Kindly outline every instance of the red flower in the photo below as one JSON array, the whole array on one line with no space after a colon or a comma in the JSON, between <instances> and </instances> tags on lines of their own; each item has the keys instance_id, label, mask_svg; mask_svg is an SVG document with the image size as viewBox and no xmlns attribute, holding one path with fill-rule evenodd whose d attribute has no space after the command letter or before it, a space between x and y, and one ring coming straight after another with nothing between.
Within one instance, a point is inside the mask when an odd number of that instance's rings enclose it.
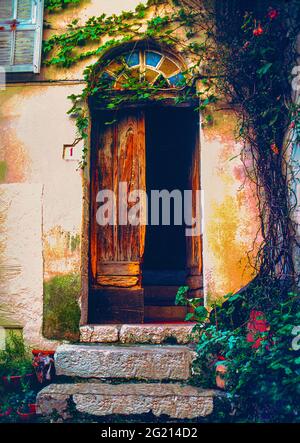
<instances>
[{"instance_id":1,"label":"red flower","mask_svg":"<svg viewBox=\"0 0 300 443\"><path fill-rule=\"evenodd\" d=\"M271 145L271 149L277 156L279 153L279 149L275 143L274 143L272 144Z\"/></svg>"},{"instance_id":2,"label":"red flower","mask_svg":"<svg viewBox=\"0 0 300 443\"><path fill-rule=\"evenodd\" d=\"M247 342L252 343L252 348L255 349L259 348L264 338L260 336L260 334L269 331L270 327L265 317L264 313L260 311L252 310L250 313L249 322L248 320L247 327L248 333L246 337Z\"/></svg>"},{"instance_id":3,"label":"red flower","mask_svg":"<svg viewBox=\"0 0 300 443\"><path fill-rule=\"evenodd\" d=\"M279 14L278 10L274 9L270 9L269 13L268 11L268 16L271 20L276 19L279 15Z\"/></svg>"},{"instance_id":4,"label":"red flower","mask_svg":"<svg viewBox=\"0 0 300 443\"><path fill-rule=\"evenodd\" d=\"M267 321L263 312L261 311L252 310L250 313L249 321L247 325L247 329L251 332L265 332L269 330L269 325Z\"/></svg>"},{"instance_id":5,"label":"red flower","mask_svg":"<svg viewBox=\"0 0 300 443\"><path fill-rule=\"evenodd\" d=\"M295 127L295 121L292 121L290 125L290 129L296 128Z\"/></svg>"},{"instance_id":6,"label":"red flower","mask_svg":"<svg viewBox=\"0 0 300 443\"><path fill-rule=\"evenodd\" d=\"M258 349L260 346L263 339L264 338L260 337L256 338L253 334L249 333L248 333L246 337L247 342L252 343L253 343L252 346L253 349Z\"/></svg>"},{"instance_id":7,"label":"red flower","mask_svg":"<svg viewBox=\"0 0 300 443\"><path fill-rule=\"evenodd\" d=\"M253 30L253 35L255 36L259 36L263 34L264 32L263 28L262 28L260 24L258 27Z\"/></svg>"}]
</instances>

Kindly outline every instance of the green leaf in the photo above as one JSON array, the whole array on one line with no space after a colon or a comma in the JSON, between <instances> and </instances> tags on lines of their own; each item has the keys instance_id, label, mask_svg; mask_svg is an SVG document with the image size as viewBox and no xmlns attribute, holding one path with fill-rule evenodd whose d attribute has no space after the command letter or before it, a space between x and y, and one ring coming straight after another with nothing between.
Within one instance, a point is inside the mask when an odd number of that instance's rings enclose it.
<instances>
[{"instance_id":1,"label":"green leaf","mask_svg":"<svg viewBox=\"0 0 300 443\"><path fill-rule=\"evenodd\" d=\"M267 63L262 66L262 67L257 70L257 74L261 77L267 73L270 69L272 67L273 63Z\"/></svg>"},{"instance_id":2,"label":"green leaf","mask_svg":"<svg viewBox=\"0 0 300 443\"><path fill-rule=\"evenodd\" d=\"M193 313L188 313L187 315L186 313L185 320L186 321L191 321L189 320L193 319L194 315Z\"/></svg>"}]
</instances>

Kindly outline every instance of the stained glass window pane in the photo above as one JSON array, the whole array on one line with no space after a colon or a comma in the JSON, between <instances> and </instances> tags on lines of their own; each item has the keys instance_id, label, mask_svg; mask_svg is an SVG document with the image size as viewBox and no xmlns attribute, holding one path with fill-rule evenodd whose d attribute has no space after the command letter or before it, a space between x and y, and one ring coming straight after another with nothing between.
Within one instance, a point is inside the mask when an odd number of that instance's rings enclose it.
<instances>
[{"instance_id":1,"label":"stained glass window pane","mask_svg":"<svg viewBox=\"0 0 300 443\"><path fill-rule=\"evenodd\" d=\"M171 75L176 73L179 69L177 65L172 61L168 58L165 58L162 63L159 69L166 77L172 76Z\"/></svg>"},{"instance_id":2,"label":"stained glass window pane","mask_svg":"<svg viewBox=\"0 0 300 443\"><path fill-rule=\"evenodd\" d=\"M136 51L125 55L125 59L128 66L131 67L139 65L140 61L139 60L139 53L140 52Z\"/></svg>"},{"instance_id":3,"label":"stained glass window pane","mask_svg":"<svg viewBox=\"0 0 300 443\"><path fill-rule=\"evenodd\" d=\"M116 59L117 60L113 60L107 67L107 68L110 72L114 74L117 73L121 72L124 68L124 67L120 60Z\"/></svg>"},{"instance_id":4,"label":"stained glass window pane","mask_svg":"<svg viewBox=\"0 0 300 443\"><path fill-rule=\"evenodd\" d=\"M116 85L115 83L115 88L118 89L123 89L125 84L128 83L128 80L126 76L122 75L117 79Z\"/></svg>"},{"instance_id":5,"label":"stained glass window pane","mask_svg":"<svg viewBox=\"0 0 300 443\"><path fill-rule=\"evenodd\" d=\"M151 69L147 69L145 73L145 80L151 84L155 82L155 81L159 75L159 73L158 72Z\"/></svg>"},{"instance_id":6,"label":"stained glass window pane","mask_svg":"<svg viewBox=\"0 0 300 443\"><path fill-rule=\"evenodd\" d=\"M146 51L145 53L146 61L146 65L156 67L161 59L162 57L161 55L155 52L150 51Z\"/></svg>"},{"instance_id":7,"label":"stained glass window pane","mask_svg":"<svg viewBox=\"0 0 300 443\"><path fill-rule=\"evenodd\" d=\"M185 79L183 74L181 73L179 73L169 78L168 79L172 86L183 86L185 82Z\"/></svg>"}]
</instances>

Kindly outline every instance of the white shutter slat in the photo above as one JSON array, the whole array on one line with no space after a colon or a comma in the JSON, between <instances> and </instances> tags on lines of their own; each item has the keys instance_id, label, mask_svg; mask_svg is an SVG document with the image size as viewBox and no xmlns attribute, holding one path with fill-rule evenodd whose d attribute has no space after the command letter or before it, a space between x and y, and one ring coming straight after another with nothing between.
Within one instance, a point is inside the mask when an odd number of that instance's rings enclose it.
<instances>
[{"instance_id":1,"label":"white shutter slat","mask_svg":"<svg viewBox=\"0 0 300 443\"><path fill-rule=\"evenodd\" d=\"M17 3L17 20L22 23L23 22L29 22L33 23L35 18L35 14L33 13L34 5L35 2L32 0L19 0Z\"/></svg>"},{"instance_id":2,"label":"white shutter slat","mask_svg":"<svg viewBox=\"0 0 300 443\"><path fill-rule=\"evenodd\" d=\"M6 66L10 64L11 58L11 53L12 37L12 33L10 32L1 31L0 36L0 66Z\"/></svg>"},{"instance_id":3,"label":"white shutter slat","mask_svg":"<svg viewBox=\"0 0 300 443\"><path fill-rule=\"evenodd\" d=\"M15 38L15 42L14 63L16 65L20 65L33 64L34 52L35 34L35 30L21 31L17 30Z\"/></svg>"},{"instance_id":4,"label":"white shutter slat","mask_svg":"<svg viewBox=\"0 0 300 443\"><path fill-rule=\"evenodd\" d=\"M1 22L13 19L13 0L0 0L0 22Z\"/></svg>"},{"instance_id":5,"label":"white shutter slat","mask_svg":"<svg viewBox=\"0 0 300 443\"><path fill-rule=\"evenodd\" d=\"M43 16L43 12L44 0L0 0L0 26L2 26L2 30L0 30L0 66L4 67L7 72L31 72L40 73L42 36ZM16 26L12 27L11 24L13 19L16 19Z\"/></svg>"}]
</instances>

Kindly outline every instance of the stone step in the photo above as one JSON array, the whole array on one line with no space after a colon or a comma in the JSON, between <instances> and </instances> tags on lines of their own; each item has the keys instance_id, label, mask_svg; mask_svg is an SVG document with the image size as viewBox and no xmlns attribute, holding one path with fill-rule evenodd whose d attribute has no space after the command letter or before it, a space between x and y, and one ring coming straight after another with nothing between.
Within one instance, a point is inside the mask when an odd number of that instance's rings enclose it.
<instances>
[{"instance_id":1,"label":"stone step","mask_svg":"<svg viewBox=\"0 0 300 443\"><path fill-rule=\"evenodd\" d=\"M141 345L139 346L87 344L71 345L63 344L56 349L55 360L56 374L59 376L65 376L87 378L112 379L133 379L156 380L186 380L190 378L191 372L191 363L194 357L194 352L186 346Z\"/></svg>"},{"instance_id":2,"label":"stone step","mask_svg":"<svg viewBox=\"0 0 300 443\"><path fill-rule=\"evenodd\" d=\"M139 343L162 344L166 341L171 340L176 343L181 344L185 344L190 343L192 330L196 323L184 322L179 323L157 323L135 324L113 325L85 325L80 327L80 341L83 343L116 343L116 342L137 344Z\"/></svg>"},{"instance_id":3,"label":"stone step","mask_svg":"<svg viewBox=\"0 0 300 443\"><path fill-rule=\"evenodd\" d=\"M186 385L153 383L126 383L117 385L104 383L76 383L74 384L52 384L40 391L37 397L37 412L45 416L50 416L54 411L64 419L71 418L74 411L95 416L105 416L113 414L124 415L152 413L156 416L165 415L174 419L191 419L210 415L213 411L213 399L218 395L218 391L202 389Z\"/></svg>"}]
</instances>

